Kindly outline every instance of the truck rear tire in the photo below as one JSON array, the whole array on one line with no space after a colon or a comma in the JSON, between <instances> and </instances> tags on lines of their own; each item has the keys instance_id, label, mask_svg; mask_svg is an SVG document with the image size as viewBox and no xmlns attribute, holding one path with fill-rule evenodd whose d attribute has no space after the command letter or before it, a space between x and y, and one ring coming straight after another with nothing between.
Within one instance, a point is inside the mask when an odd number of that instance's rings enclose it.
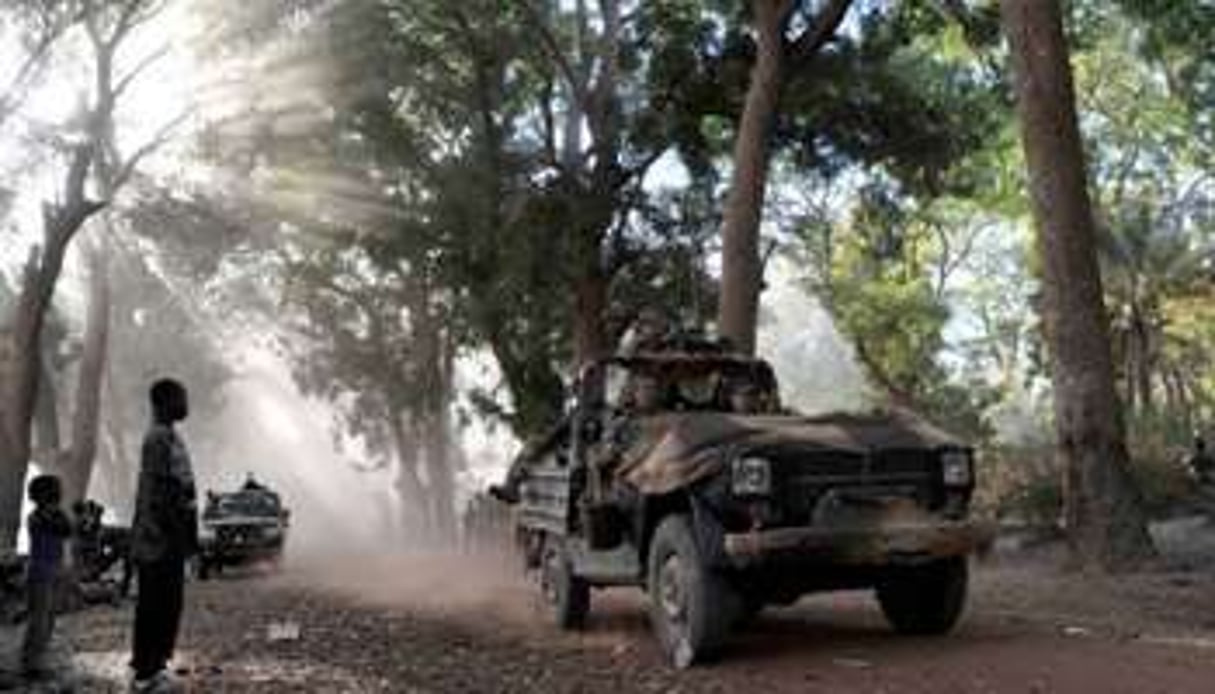
<instances>
[{"instance_id":1,"label":"truck rear tire","mask_svg":"<svg viewBox=\"0 0 1215 694\"><path fill-rule=\"evenodd\" d=\"M672 515L661 521L651 541L648 563L647 583L650 603L649 610L652 626L670 662L677 668L685 668L711 659L718 654L728 636L738 610L736 593L725 577L706 562L694 537L690 519L685 515Z\"/></svg>"},{"instance_id":2,"label":"truck rear tire","mask_svg":"<svg viewBox=\"0 0 1215 694\"><path fill-rule=\"evenodd\" d=\"M553 612L556 625L564 630L574 630L584 628L590 608L590 587L587 582L574 574L572 564L564 539L551 536L545 540L540 566L540 580L542 593Z\"/></svg>"},{"instance_id":3,"label":"truck rear tire","mask_svg":"<svg viewBox=\"0 0 1215 694\"><path fill-rule=\"evenodd\" d=\"M926 565L892 568L876 588L877 599L887 620L897 632L906 634L935 635L947 633L955 626L962 612L966 599L968 579L968 566L966 556L936 560Z\"/></svg>"}]
</instances>

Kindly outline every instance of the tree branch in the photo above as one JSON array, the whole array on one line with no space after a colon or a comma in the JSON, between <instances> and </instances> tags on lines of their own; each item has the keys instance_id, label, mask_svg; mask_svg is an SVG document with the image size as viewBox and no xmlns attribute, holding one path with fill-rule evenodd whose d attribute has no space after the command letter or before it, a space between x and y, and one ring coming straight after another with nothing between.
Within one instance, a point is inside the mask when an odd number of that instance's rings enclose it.
<instances>
[{"instance_id":1,"label":"tree branch","mask_svg":"<svg viewBox=\"0 0 1215 694\"><path fill-rule=\"evenodd\" d=\"M121 10L113 31L107 42L108 47L112 50L120 43L131 30L155 14L158 10L151 9L157 4L148 0L128 0ZM141 11L146 9L150 10L142 17L138 16Z\"/></svg>"},{"instance_id":2,"label":"tree branch","mask_svg":"<svg viewBox=\"0 0 1215 694\"><path fill-rule=\"evenodd\" d=\"M24 100L31 83L44 65L54 46L70 27L82 18L82 14L72 14L66 17L44 16L39 37L9 82L0 92L0 126L15 112ZM43 10L47 16L52 13L48 10Z\"/></svg>"},{"instance_id":3,"label":"tree branch","mask_svg":"<svg viewBox=\"0 0 1215 694\"><path fill-rule=\"evenodd\" d=\"M585 84L583 84L569 59L561 49L560 44L542 13L535 6L531 0L513 0L515 4L523 9L540 36L540 40L543 47L555 63L567 82L576 101L581 104L585 104L586 96Z\"/></svg>"},{"instance_id":4,"label":"tree branch","mask_svg":"<svg viewBox=\"0 0 1215 694\"><path fill-rule=\"evenodd\" d=\"M157 61L167 55L170 49L169 44L165 44L142 60L124 76L119 79L112 92L114 98L117 99L141 73Z\"/></svg>"},{"instance_id":5,"label":"tree branch","mask_svg":"<svg viewBox=\"0 0 1215 694\"><path fill-rule=\"evenodd\" d=\"M827 6L822 9L815 21L789 46L789 57L791 66L795 69L810 61L834 36L838 28L852 5L852 0L829 0Z\"/></svg>"},{"instance_id":6,"label":"tree branch","mask_svg":"<svg viewBox=\"0 0 1215 694\"><path fill-rule=\"evenodd\" d=\"M116 174L110 189L116 191L130 179L141 160L169 141L172 131L189 117L193 111L188 110L163 126L154 138L142 146L123 163Z\"/></svg>"}]
</instances>

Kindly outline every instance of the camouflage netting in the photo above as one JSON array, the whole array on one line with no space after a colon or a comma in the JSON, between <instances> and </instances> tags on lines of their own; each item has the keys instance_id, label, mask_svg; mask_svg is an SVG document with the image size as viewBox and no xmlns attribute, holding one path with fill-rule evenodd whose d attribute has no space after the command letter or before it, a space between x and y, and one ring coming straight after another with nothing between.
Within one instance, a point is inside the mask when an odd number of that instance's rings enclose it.
<instances>
[{"instance_id":1,"label":"camouflage netting","mask_svg":"<svg viewBox=\"0 0 1215 694\"><path fill-rule=\"evenodd\" d=\"M626 451L615 474L646 494L664 494L719 473L739 451L796 445L803 452L817 451L860 455L900 449L927 449L965 446L958 439L910 413L898 412L865 415L851 414L833 414L811 417L795 416L742 416L718 413L687 413L656 416L642 422L642 432L637 442Z\"/></svg>"}]
</instances>

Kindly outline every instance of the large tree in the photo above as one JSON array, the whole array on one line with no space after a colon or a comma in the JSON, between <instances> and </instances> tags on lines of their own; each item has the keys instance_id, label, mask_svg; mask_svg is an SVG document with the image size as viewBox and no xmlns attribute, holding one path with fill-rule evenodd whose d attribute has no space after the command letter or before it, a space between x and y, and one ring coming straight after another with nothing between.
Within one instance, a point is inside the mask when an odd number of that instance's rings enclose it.
<instances>
[{"instance_id":1,"label":"large tree","mask_svg":"<svg viewBox=\"0 0 1215 694\"><path fill-rule=\"evenodd\" d=\"M120 75L116 74L115 59L119 49L132 31L150 18L159 5L151 0L109 0L71 5L69 28L77 26L87 34L91 47L91 75L95 81L89 105L78 115L77 132L68 132L61 188L57 199L43 204L41 242L33 246L23 267L15 309L0 354L0 442L0 548L13 545L19 527L22 486L30 461L33 419L40 388L43 329L70 245L87 222L106 207L155 143L151 143L122 158L113 147L113 116L122 92L140 72L140 66ZM103 339L93 341L94 351L80 391L85 419L77 428L88 460L68 467L71 493L80 494L87 475L96 429L96 394L100 386L98 375L105 356L95 351L105 343ZM98 187L99 178L108 184Z\"/></svg>"},{"instance_id":2,"label":"large tree","mask_svg":"<svg viewBox=\"0 0 1215 694\"><path fill-rule=\"evenodd\" d=\"M1085 160L1077 123L1074 92L1060 4L1057 0L1004 0L1001 13L1009 43L1034 213L1038 228L1037 249L1042 272L1045 336L1050 347L1058 453L1065 469L1065 499L1067 528L1076 559L1093 566L1116 569L1152 556L1153 550L1140 497L1129 475L1124 424L1116 391L1096 247L1096 232L1087 185Z\"/></svg>"},{"instance_id":3,"label":"large tree","mask_svg":"<svg viewBox=\"0 0 1215 694\"><path fill-rule=\"evenodd\" d=\"M344 166L374 168L381 180L366 182L389 190L369 193L395 214L371 231L381 240L381 252L398 255L414 269L425 254L436 264L436 279L460 307L469 327L464 339L488 349L500 366L509 405L496 398L476 398L525 436L546 428L560 415L564 376L586 360L610 351L642 301L673 302L675 295L632 285L699 287L704 240L699 230L684 238L680 230L699 225L705 206L696 193L664 196L643 185L647 170L671 145L671 119L680 96L680 75L656 45L677 45L665 15L671 8L646 4L624 14L621 3L562 3L516 0L504 11L480 11L478 5L399 0L339 10L328 21L329 38L342 47L336 96L339 110L332 127L346 138L338 155Z\"/></svg>"},{"instance_id":4,"label":"large tree","mask_svg":"<svg viewBox=\"0 0 1215 694\"><path fill-rule=\"evenodd\" d=\"M767 182L772 134L788 72L802 69L832 37L852 4L852 0L828 0L822 3L813 3L802 0L751 0L749 4L755 37L755 56L734 146L732 177L722 226L722 283L718 319L720 334L731 340L741 352L754 352L762 277L759 243L759 231ZM805 28L790 37L792 26L802 23Z\"/></svg>"}]
</instances>

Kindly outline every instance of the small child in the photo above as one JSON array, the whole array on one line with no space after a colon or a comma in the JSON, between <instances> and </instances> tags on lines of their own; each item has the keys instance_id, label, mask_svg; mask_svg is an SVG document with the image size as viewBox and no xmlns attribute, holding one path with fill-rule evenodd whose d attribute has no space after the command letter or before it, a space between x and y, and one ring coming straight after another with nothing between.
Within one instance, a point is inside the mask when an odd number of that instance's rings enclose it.
<instances>
[{"instance_id":1,"label":"small child","mask_svg":"<svg viewBox=\"0 0 1215 694\"><path fill-rule=\"evenodd\" d=\"M30 481L28 494L35 507L28 517L27 525L30 552L27 579L28 619L22 653L22 666L27 676L34 678L46 676L50 671L46 661L46 654L54 628L56 588L66 538L71 535L71 522L60 506L62 492L59 478L52 475L41 475Z\"/></svg>"}]
</instances>

